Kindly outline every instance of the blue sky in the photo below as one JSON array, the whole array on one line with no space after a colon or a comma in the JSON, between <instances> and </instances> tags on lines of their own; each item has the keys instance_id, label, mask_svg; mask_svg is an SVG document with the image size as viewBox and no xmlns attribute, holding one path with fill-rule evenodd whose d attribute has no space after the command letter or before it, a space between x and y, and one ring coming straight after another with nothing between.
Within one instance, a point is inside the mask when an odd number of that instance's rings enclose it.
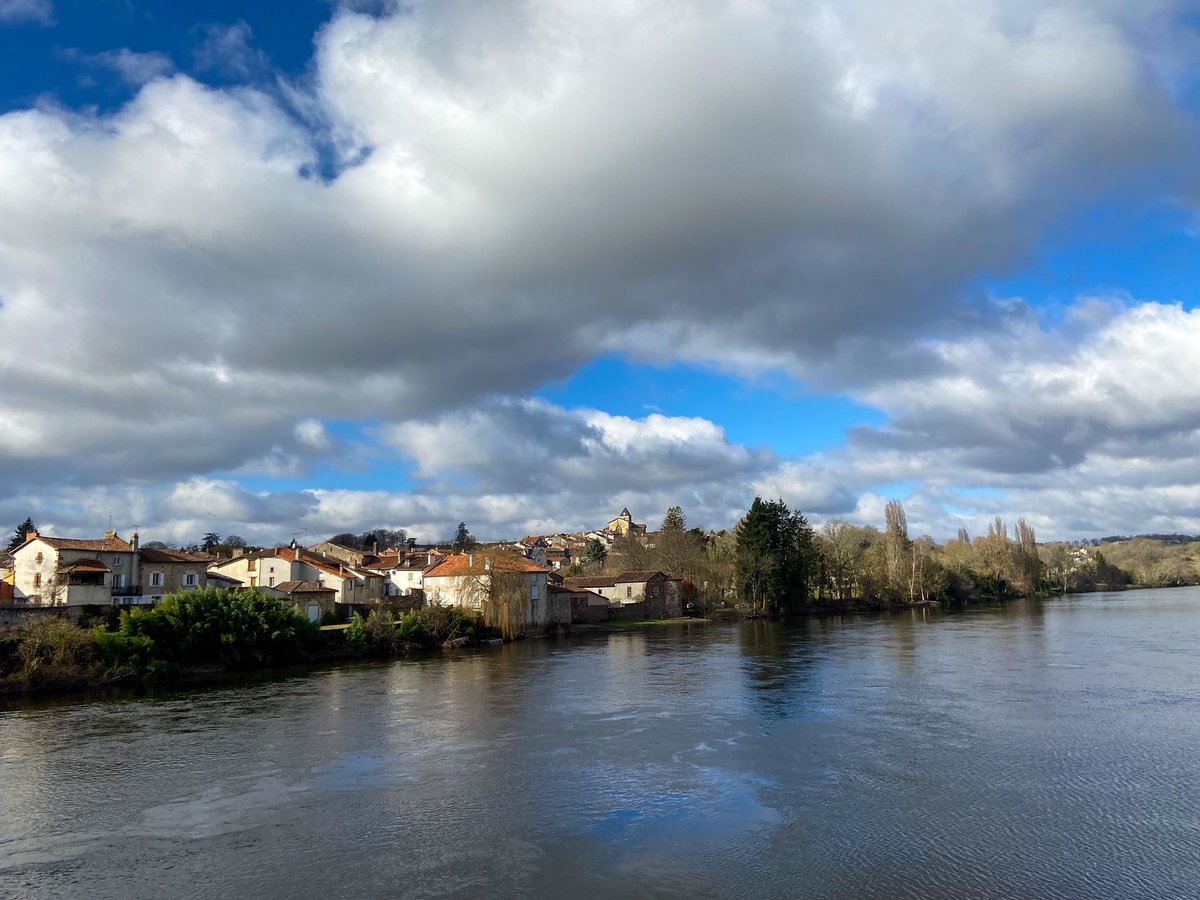
<instances>
[{"instance_id":1,"label":"blue sky","mask_svg":"<svg viewBox=\"0 0 1200 900\"><path fill-rule=\"evenodd\" d=\"M1024 515L1047 537L1200 529L1193 461L1200 460L1196 224L1196 20L1189 4L1158 0L1132 9L1070 0L1041 4L915 2L906 21L882 28L883 0L821 12L805 3L719 7L679 0L632 11L558 3L280 3L0 0L0 202L10 214L0 233L0 333L20 336L0 352L0 519L33 516L61 533L95 531L109 519L182 542L206 522L257 540L386 526L436 537L464 518L484 538L596 526L625 504L650 523L680 502L694 524L728 528L756 493L782 497L814 518L879 524L886 499L904 500L914 529L942 537Z\"/></svg>"}]
</instances>

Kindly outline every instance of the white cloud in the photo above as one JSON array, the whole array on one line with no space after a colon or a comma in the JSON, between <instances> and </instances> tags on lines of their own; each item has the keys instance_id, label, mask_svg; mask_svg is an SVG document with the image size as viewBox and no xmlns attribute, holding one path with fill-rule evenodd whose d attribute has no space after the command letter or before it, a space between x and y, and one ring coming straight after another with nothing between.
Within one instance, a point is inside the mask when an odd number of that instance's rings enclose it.
<instances>
[{"instance_id":1,"label":"white cloud","mask_svg":"<svg viewBox=\"0 0 1200 900\"><path fill-rule=\"evenodd\" d=\"M52 0L0 0L0 25L27 22L34 22L50 26L54 22Z\"/></svg>"},{"instance_id":2,"label":"white cloud","mask_svg":"<svg viewBox=\"0 0 1200 900\"><path fill-rule=\"evenodd\" d=\"M194 51L194 58L197 69L202 72L216 72L232 78L250 79L269 71L269 59L263 51L253 46L253 29L244 21L240 20L230 25L210 24L202 29L203 38Z\"/></svg>"},{"instance_id":3,"label":"white cloud","mask_svg":"<svg viewBox=\"0 0 1200 900\"><path fill-rule=\"evenodd\" d=\"M452 497L500 526L558 514L528 508L595 510L626 489L653 509L682 491L714 517L741 504L748 486L790 483L813 509L847 507L884 472L909 472L941 489L957 476L1010 487L1028 474L1060 470L1188 426L1193 397L1152 377L1164 366L1181 378L1189 321L1150 307L1115 312L1130 338L1080 319L1072 366L1042 363L1053 342L1018 306L961 303L974 281L1024 265L1049 223L1130 183L1166 193L1185 183L1192 157L1189 113L1173 105L1186 25L1174 3L913 2L900 17L888 3L591 4L530 0L519 4L421 3L371 16L343 8L318 36L311 93L295 104L331 132L316 135L265 93L245 86L216 90L167 72L163 59L129 56L127 71L153 78L124 109L104 118L47 108L0 115L0 327L3 376L0 499L58 485L69 469L77 487L185 483L233 471L301 475L314 458L344 451L322 422L370 420L448 499L406 512L408 522L440 523ZM512 400L605 352L662 363L690 359L741 372L781 369L824 391L852 391L890 414L888 428L857 432L847 456L792 463L777 473L763 453L728 443L717 422L656 416L635 419ZM197 66L258 80L269 66L244 23L207 30ZM1122 354L1132 355L1119 379L1103 367Z\"/></svg>"},{"instance_id":4,"label":"white cloud","mask_svg":"<svg viewBox=\"0 0 1200 900\"><path fill-rule=\"evenodd\" d=\"M91 66L107 68L115 72L126 82L133 85L141 85L158 78L171 74L174 70L174 63L166 54L158 52L136 52L126 48L94 54L83 54L73 51L67 53L68 58L77 59Z\"/></svg>"}]
</instances>

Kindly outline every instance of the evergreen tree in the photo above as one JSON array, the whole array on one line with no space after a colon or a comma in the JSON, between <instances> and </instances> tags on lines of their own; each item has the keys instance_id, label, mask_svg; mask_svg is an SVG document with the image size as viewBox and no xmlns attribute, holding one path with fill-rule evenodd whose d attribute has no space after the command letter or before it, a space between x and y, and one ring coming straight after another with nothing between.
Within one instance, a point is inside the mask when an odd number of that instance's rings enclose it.
<instances>
[{"instance_id":1,"label":"evergreen tree","mask_svg":"<svg viewBox=\"0 0 1200 900\"><path fill-rule=\"evenodd\" d=\"M464 553L474 549L476 545L476 540L469 532L464 522L460 522L452 545L452 549L454 553Z\"/></svg>"},{"instance_id":2,"label":"evergreen tree","mask_svg":"<svg viewBox=\"0 0 1200 900\"><path fill-rule=\"evenodd\" d=\"M6 552L11 552L24 543L29 532L37 530L33 520L28 516L16 529L13 537L6 548Z\"/></svg>"},{"instance_id":3,"label":"evergreen tree","mask_svg":"<svg viewBox=\"0 0 1200 900\"><path fill-rule=\"evenodd\" d=\"M736 532L737 576L740 594L762 612L777 614L795 610L808 602L809 584L817 564L813 530L801 512L791 513L783 500L765 501L757 496Z\"/></svg>"},{"instance_id":4,"label":"evergreen tree","mask_svg":"<svg viewBox=\"0 0 1200 900\"><path fill-rule=\"evenodd\" d=\"M677 506L673 506L668 509L666 516L660 527L661 532L683 532L686 528L686 518L681 507Z\"/></svg>"}]
</instances>

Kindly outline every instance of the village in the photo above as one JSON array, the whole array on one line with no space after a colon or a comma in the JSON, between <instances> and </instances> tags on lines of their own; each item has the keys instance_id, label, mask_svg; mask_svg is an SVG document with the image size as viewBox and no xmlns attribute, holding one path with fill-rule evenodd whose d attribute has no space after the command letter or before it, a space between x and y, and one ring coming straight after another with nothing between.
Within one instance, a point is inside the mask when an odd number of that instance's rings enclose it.
<instances>
[{"instance_id":1,"label":"village","mask_svg":"<svg viewBox=\"0 0 1200 900\"><path fill-rule=\"evenodd\" d=\"M533 632L556 626L680 618L684 613L686 589L682 576L657 570L618 571L605 575L585 574L581 563L633 542L644 548L656 538L625 509L602 528L582 533L526 537L518 541L477 544L472 540L452 547L418 546L413 539L400 546L359 548L327 540L304 546L294 540L287 546L262 549L234 548L226 555L143 546L136 532L127 541L111 530L98 539L63 538L30 530L22 543L0 559L0 608L16 619L23 612L55 610L70 617L98 607L149 607L174 594L210 588L250 589L288 602L308 621L330 626L378 610L403 611L432 605L481 611L489 601L502 600L521 631Z\"/></svg>"}]
</instances>

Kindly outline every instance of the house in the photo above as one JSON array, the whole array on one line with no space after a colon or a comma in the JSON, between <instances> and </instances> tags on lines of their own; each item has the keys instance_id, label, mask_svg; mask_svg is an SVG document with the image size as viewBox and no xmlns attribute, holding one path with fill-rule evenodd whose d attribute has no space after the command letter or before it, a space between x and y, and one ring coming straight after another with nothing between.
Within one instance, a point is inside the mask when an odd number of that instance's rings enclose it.
<instances>
[{"instance_id":1,"label":"house","mask_svg":"<svg viewBox=\"0 0 1200 900\"><path fill-rule=\"evenodd\" d=\"M597 592L579 588L570 588L550 583L548 589L551 600L552 620L557 623L568 624L593 623L607 621L609 617L609 600Z\"/></svg>"},{"instance_id":2,"label":"house","mask_svg":"<svg viewBox=\"0 0 1200 900\"><path fill-rule=\"evenodd\" d=\"M208 586L208 566L215 559L209 555L162 549L146 548L138 550L139 569L141 574L141 595L125 597L115 601L121 605L152 604L160 601L167 595L197 590Z\"/></svg>"},{"instance_id":3,"label":"house","mask_svg":"<svg viewBox=\"0 0 1200 900\"><path fill-rule=\"evenodd\" d=\"M543 627L550 623L550 605L547 587L547 570L515 554L471 554L449 555L424 571L423 579L426 602L432 605L457 606L482 611L486 602L498 592L504 591L524 604L523 615L526 628Z\"/></svg>"},{"instance_id":4,"label":"house","mask_svg":"<svg viewBox=\"0 0 1200 900\"><path fill-rule=\"evenodd\" d=\"M286 582L310 582L335 590L335 607L341 615L348 616L356 608L366 610L374 607L384 595L384 577L377 572L350 566L332 557L297 546L288 548L274 548L246 554L213 564L209 571L236 580L243 586L253 589L275 588Z\"/></svg>"},{"instance_id":5,"label":"house","mask_svg":"<svg viewBox=\"0 0 1200 900\"><path fill-rule=\"evenodd\" d=\"M20 604L54 606L112 605L141 595L139 581L138 536L134 533L130 543L120 539L114 531L106 532L102 539L96 540L49 537L30 530L24 543L13 551L13 603Z\"/></svg>"},{"instance_id":6,"label":"house","mask_svg":"<svg viewBox=\"0 0 1200 900\"><path fill-rule=\"evenodd\" d=\"M308 548L311 552L318 553L338 560L346 564L354 566L362 565L370 553L330 541L322 541Z\"/></svg>"},{"instance_id":7,"label":"house","mask_svg":"<svg viewBox=\"0 0 1200 900\"><path fill-rule=\"evenodd\" d=\"M336 590L314 582L302 581L286 581L263 590L267 595L280 597L289 600L294 606L297 612L311 622L318 622L327 614L337 615Z\"/></svg>"},{"instance_id":8,"label":"house","mask_svg":"<svg viewBox=\"0 0 1200 900\"><path fill-rule=\"evenodd\" d=\"M548 545L544 538L537 536L527 536L515 544L515 549L536 565L547 569Z\"/></svg>"},{"instance_id":9,"label":"house","mask_svg":"<svg viewBox=\"0 0 1200 900\"><path fill-rule=\"evenodd\" d=\"M387 597L410 597L419 596L423 589L423 578L424 570L441 559L442 555L434 552L420 553L397 552L376 557L364 564L363 568L382 577L382 594Z\"/></svg>"},{"instance_id":10,"label":"house","mask_svg":"<svg viewBox=\"0 0 1200 900\"><path fill-rule=\"evenodd\" d=\"M562 570L570 567L572 563L571 551L564 547L563 549L550 549L546 551L544 565L551 570Z\"/></svg>"},{"instance_id":11,"label":"house","mask_svg":"<svg viewBox=\"0 0 1200 900\"><path fill-rule=\"evenodd\" d=\"M564 586L571 589L592 591L606 598L612 605L620 607L631 607L640 605L640 609L632 611L647 618L676 618L682 616L682 598L680 588L680 580L656 571L628 571L611 576L565 578Z\"/></svg>"}]
</instances>

